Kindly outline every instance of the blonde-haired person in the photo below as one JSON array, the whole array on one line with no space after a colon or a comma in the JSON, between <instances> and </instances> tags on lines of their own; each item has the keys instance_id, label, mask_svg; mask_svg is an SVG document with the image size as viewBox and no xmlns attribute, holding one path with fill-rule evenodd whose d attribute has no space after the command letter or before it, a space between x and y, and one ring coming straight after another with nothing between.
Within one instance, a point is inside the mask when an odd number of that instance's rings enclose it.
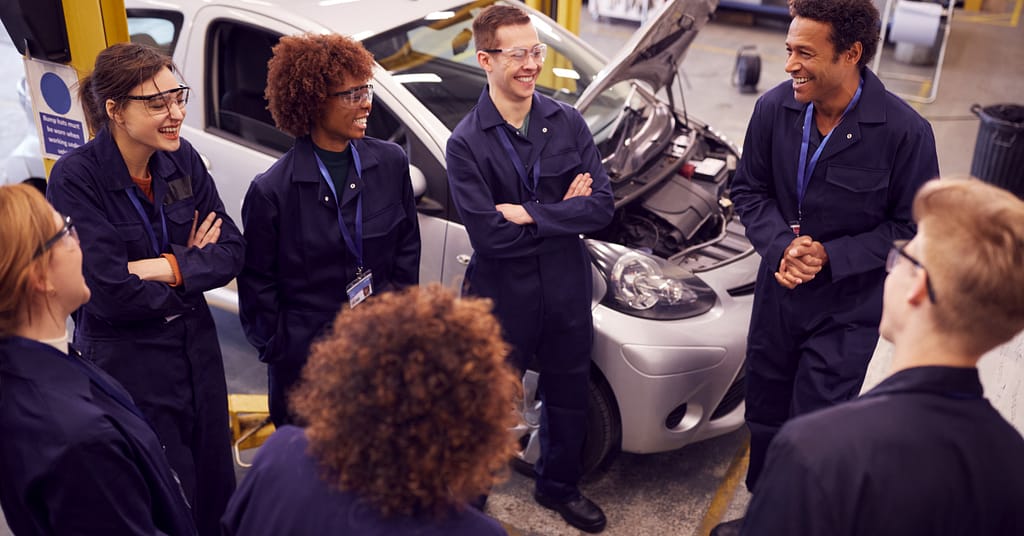
<instances>
[{"instance_id":1,"label":"blonde-haired person","mask_svg":"<svg viewBox=\"0 0 1024 536\"><path fill-rule=\"evenodd\" d=\"M912 207L919 233L911 240L894 242L888 256L880 332L894 346L890 376L858 399L797 418L785 425L770 447L763 476L754 495L741 533L749 535L944 535L999 536L1024 533L1024 438L986 401L976 365L983 355L1024 330L1024 202L1006 191L976 180L946 180L927 182L917 194Z\"/></svg>"},{"instance_id":2,"label":"blonde-haired person","mask_svg":"<svg viewBox=\"0 0 1024 536\"><path fill-rule=\"evenodd\" d=\"M36 189L23 185L0 187L0 313L0 503L11 530L17 535L82 534L142 534L195 535L190 511L158 439L122 385L73 350L69 351L67 325L69 315L91 296L82 274L82 254L73 220L56 212Z\"/></svg>"},{"instance_id":3,"label":"blonde-haired person","mask_svg":"<svg viewBox=\"0 0 1024 536\"><path fill-rule=\"evenodd\" d=\"M504 361L508 350L488 300L473 298L459 299L451 291L435 284L382 295L353 310L343 308L328 335L315 344L292 402L296 415L309 425L304 430L290 425L280 428L263 447L228 508L223 522L226 535L331 534L372 534L433 536L482 536L506 534L498 523L467 504L504 476L516 442L507 430L515 423L514 399L521 394L518 377Z\"/></svg>"},{"instance_id":4,"label":"blonde-haired person","mask_svg":"<svg viewBox=\"0 0 1024 536\"><path fill-rule=\"evenodd\" d=\"M241 270L244 254L243 236L226 213L214 183L198 152L180 136L190 90L180 79L171 59L154 48L134 43L118 43L98 53L93 71L80 82L79 95L96 138L63 156L54 166L46 195L57 210L75 219L84 251L84 274L93 298L76 314L75 347L126 386L156 431L194 509L198 527L202 535L219 535L219 519L235 485L230 446L225 375L216 327L202 292L226 285Z\"/></svg>"}]
</instances>

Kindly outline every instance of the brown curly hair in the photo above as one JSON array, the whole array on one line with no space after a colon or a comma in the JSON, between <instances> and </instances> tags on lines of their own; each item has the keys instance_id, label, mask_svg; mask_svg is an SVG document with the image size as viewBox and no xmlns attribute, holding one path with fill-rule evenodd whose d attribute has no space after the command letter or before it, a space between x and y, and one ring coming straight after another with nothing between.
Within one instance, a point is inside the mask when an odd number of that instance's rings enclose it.
<instances>
[{"instance_id":1,"label":"brown curly hair","mask_svg":"<svg viewBox=\"0 0 1024 536\"><path fill-rule=\"evenodd\" d=\"M278 128L296 137L308 135L312 124L320 114L332 85L344 83L359 83L372 78L373 56L358 42L348 37L336 34L304 34L293 36L283 36L272 49L273 55L268 63L268 77L265 96L268 101L268 108Z\"/></svg>"},{"instance_id":2,"label":"brown curly hair","mask_svg":"<svg viewBox=\"0 0 1024 536\"><path fill-rule=\"evenodd\" d=\"M323 479L337 488L351 491L386 515L442 514L460 507L507 477L507 464L517 446L509 430L517 421L514 405L522 390L517 375L505 361L509 348L503 339L489 299L461 298L437 283L376 296L352 310L344 309L335 320L331 333L315 343L291 402L296 414L308 424L309 453L324 469Z\"/></svg>"}]
</instances>

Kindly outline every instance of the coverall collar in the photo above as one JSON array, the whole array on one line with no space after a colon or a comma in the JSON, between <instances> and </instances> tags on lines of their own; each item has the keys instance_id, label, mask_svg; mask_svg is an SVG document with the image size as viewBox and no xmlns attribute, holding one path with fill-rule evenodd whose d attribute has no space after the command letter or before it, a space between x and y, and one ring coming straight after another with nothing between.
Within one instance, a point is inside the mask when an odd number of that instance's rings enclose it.
<instances>
[{"instance_id":1,"label":"coverall collar","mask_svg":"<svg viewBox=\"0 0 1024 536\"><path fill-rule=\"evenodd\" d=\"M937 366L923 366L900 370L884 380L878 385L862 396L882 396L897 393L908 393L906 392L933 394L955 398L974 399L983 397L983 387L980 381L978 369L974 367L964 368Z\"/></svg>"}]
</instances>

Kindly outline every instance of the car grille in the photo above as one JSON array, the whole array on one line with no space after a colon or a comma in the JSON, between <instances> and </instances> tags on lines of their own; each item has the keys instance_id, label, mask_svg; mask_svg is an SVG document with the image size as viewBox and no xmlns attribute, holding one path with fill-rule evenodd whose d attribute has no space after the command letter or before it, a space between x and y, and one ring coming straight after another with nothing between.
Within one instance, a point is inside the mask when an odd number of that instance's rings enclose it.
<instances>
[{"instance_id":1,"label":"car grille","mask_svg":"<svg viewBox=\"0 0 1024 536\"><path fill-rule=\"evenodd\" d=\"M718 406L714 411L711 416L712 421L726 415L735 409L744 399L745 385L745 377L741 376L735 380L726 393Z\"/></svg>"}]
</instances>

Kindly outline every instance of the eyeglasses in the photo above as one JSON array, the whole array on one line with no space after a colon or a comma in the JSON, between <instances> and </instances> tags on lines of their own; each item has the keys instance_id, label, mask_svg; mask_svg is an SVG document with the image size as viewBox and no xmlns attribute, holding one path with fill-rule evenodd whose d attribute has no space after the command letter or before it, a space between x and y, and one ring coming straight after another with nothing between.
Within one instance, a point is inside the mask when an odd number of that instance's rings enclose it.
<instances>
[{"instance_id":1,"label":"eyeglasses","mask_svg":"<svg viewBox=\"0 0 1024 536\"><path fill-rule=\"evenodd\" d=\"M523 47L519 47L502 49L483 49L480 51L493 54L503 53L511 60L516 63L524 63L528 55L538 63L542 63L546 56L547 48L547 44L538 44L529 49Z\"/></svg>"},{"instance_id":2,"label":"eyeglasses","mask_svg":"<svg viewBox=\"0 0 1024 536\"><path fill-rule=\"evenodd\" d=\"M183 112L190 96L190 86L182 86L154 94L137 96L133 95L128 95L123 98L127 100L138 101L143 103L146 110L154 117L162 117L171 113L171 105L176 106L179 111Z\"/></svg>"},{"instance_id":3,"label":"eyeglasses","mask_svg":"<svg viewBox=\"0 0 1024 536\"><path fill-rule=\"evenodd\" d=\"M911 262L915 267L924 271L926 278L926 287L930 302L936 304L935 294L926 268L915 258L904 251L910 240L896 240L889 251L885 266L886 272L891 272L901 256Z\"/></svg>"},{"instance_id":4,"label":"eyeglasses","mask_svg":"<svg viewBox=\"0 0 1024 536\"><path fill-rule=\"evenodd\" d=\"M328 94L329 97L338 97L342 105L349 108L358 108L365 102L372 104L373 94L373 84L367 84L358 87L343 91Z\"/></svg>"},{"instance_id":5,"label":"eyeglasses","mask_svg":"<svg viewBox=\"0 0 1024 536\"><path fill-rule=\"evenodd\" d=\"M33 260L37 258L50 249L58 242L68 236L74 239L75 243L78 243L78 235L74 225L70 216L66 216L64 219L64 224L60 230L43 244L35 253L33 257Z\"/></svg>"}]
</instances>

